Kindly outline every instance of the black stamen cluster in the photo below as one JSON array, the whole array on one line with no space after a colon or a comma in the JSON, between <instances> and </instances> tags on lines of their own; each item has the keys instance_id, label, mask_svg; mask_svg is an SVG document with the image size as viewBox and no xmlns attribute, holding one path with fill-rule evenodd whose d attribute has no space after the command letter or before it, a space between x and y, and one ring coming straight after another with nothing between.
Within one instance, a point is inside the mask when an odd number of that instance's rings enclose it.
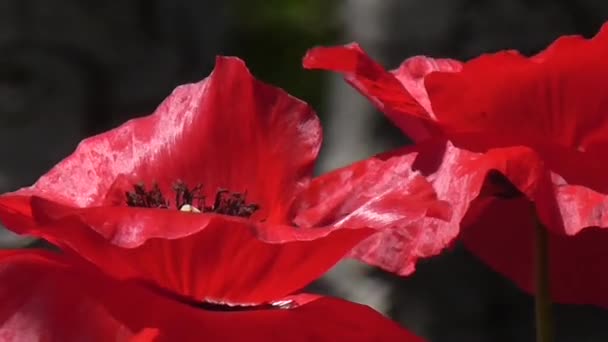
<instances>
[{"instance_id":1,"label":"black stamen cluster","mask_svg":"<svg viewBox=\"0 0 608 342\"><path fill-rule=\"evenodd\" d=\"M245 194L234 192L230 192L224 189L220 189L216 194L213 206L209 207L206 207L201 211L206 212L211 212L233 216L244 217L246 218L251 216L255 211L259 210L259 206L256 204L246 204L246 192Z\"/></svg>"},{"instance_id":2,"label":"black stamen cluster","mask_svg":"<svg viewBox=\"0 0 608 342\"><path fill-rule=\"evenodd\" d=\"M133 191L126 192L126 202L128 206L135 207L158 208L169 208L169 203L164 197L158 185L155 182L150 190L146 190L144 183L140 183L133 186Z\"/></svg>"},{"instance_id":3,"label":"black stamen cluster","mask_svg":"<svg viewBox=\"0 0 608 342\"><path fill-rule=\"evenodd\" d=\"M216 192L215 198L213 203L210 207L205 205L205 197L202 192L202 185L200 184L190 188L183 182L179 181L174 184L173 189L175 193L175 206L178 211L185 205L189 205L205 213L214 213L247 218L253 215L260 207L256 204L247 204L246 199L246 193L231 192L225 189L221 189ZM169 201L166 200L156 182L149 191L144 184L140 183L133 186L133 191L126 192L126 205L133 207L158 208L169 208Z\"/></svg>"}]
</instances>

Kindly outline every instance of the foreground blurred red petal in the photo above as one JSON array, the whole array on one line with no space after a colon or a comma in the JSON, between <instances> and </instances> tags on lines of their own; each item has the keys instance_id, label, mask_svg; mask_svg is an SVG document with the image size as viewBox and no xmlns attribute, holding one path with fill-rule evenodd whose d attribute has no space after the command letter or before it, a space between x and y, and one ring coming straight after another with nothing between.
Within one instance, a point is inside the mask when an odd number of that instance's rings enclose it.
<instances>
[{"instance_id":1,"label":"foreground blurred red petal","mask_svg":"<svg viewBox=\"0 0 608 342\"><path fill-rule=\"evenodd\" d=\"M152 296L144 290L133 293L129 292L129 297L122 303L115 300L115 296L110 294L111 306L118 316L125 315L127 320L134 326L151 323L160 330L159 341L198 341L202 337L209 341L238 341L242 340L277 341L387 341L422 342L423 340L366 306L328 297L317 297L291 309L281 309L223 312L212 312L170 302L159 296ZM139 307L135 313L127 305ZM96 292L100 298L104 298L105 292ZM158 310L162 310L162 314L158 314ZM134 313L139 316L133 318Z\"/></svg>"},{"instance_id":2,"label":"foreground blurred red petal","mask_svg":"<svg viewBox=\"0 0 608 342\"><path fill-rule=\"evenodd\" d=\"M161 295L136 283L117 281L81 264L77 265L68 258L41 251L25 250L21 251L4 251L0 253L0 277L3 283L0 293L3 303L0 318L0 336L7 341L29 341L33 340L56 341L198 341L202 338L209 341L235 341L240 339L283 341L333 341L337 340L370 341L423 341L367 307L335 299L308 295L301 295L288 298L293 304L293 308L226 312L205 310ZM130 329L139 333L130 334Z\"/></svg>"},{"instance_id":3,"label":"foreground blurred red petal","mask_svg":"<svg viewBox=\"0 0 608 342\"><path fill-rule=\"evenodd\" d=\"M45 252L19 251L2 250L0 254L0 300L0 340L8 342L29 341L129 341L153 341L153 331L135 335L125 326L110 315L104 307L93 298L77 283L63 277L62 272L69 266Z\"/></svg>"}]
</instances>

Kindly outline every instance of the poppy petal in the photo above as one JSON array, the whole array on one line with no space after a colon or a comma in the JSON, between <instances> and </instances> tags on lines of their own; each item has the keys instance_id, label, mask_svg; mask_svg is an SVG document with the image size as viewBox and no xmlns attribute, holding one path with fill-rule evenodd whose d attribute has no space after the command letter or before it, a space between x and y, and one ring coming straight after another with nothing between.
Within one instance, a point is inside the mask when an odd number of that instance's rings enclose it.
<instances>
[{"instance_id":1,"label":"poppy petal","mask_svg":"<svg viewBox=\"0 0 608 342\"><path fill-rule=\"evenodd\" d=\"M604 214L608 204L608 196L583 186L568 183L561 175L551 171L547 164L541 158L537 152L527 147L518 146L505 148L493 149L461 164L460 174L468 174L477 179L475 183L485 185L488 174L493 171L498 171L519 191L535 204L536 213L530 210L527 216L533 220L533 215L538 215L539 218L548 229L559 235L575 235L589 227L608 227L608 216ZM461 177L457 173L456 177Z\"/></svg>"},{"instance_id":2,"label":"poppy petal","mask_svg":"<svg viewBox=\"0 0 608 342\"><path fill-rule=\"evenodd\" d=\"M344 75L346 81L365 96L384 113L404 132L415 141L420 141L430 136L429 130L430 116L422 105L409 93L405 86L413 83L401 84L398 74L403 76L404 72L399 72L395 75L387 71L380 65L371 59L361 48L358 44L354 43L345 46L337 47L317 47L308 51L303 60L303 66L308 69L319 69L335 71Z\"/></svg>"},{"instance_id":3,"label":"poppy petal","mask_svg":"<svg viewBox=\"0 0 608 342\"><path fill-rule=\"evenodd\" d=\"M483 188L486 170L481 170L473 175L461 174L462 164L471 163L479 158L479 154L456 148L450 143L443 140L429 140L424 143L390 152L378 157L381 158L393 158L398 155L403 158L401 167L410 168L426 178L432 186L438 203L449 203L449 216L433 215L431 210L427 215L412 216L411 222L406 221L397 229L387 229L385 234L377 236L375 241L372 237L355 252L358 259L365 262L382 268L387 271L403 275L411 274L415 269L415 265L418 259L433 256L438 254L451 245L460 233L460 221L469 210L471 202L477 197Z\"/></svg>"},{"instance_id":4,"label":"poppy petal","mask_svg":"<svg viewBox=\"0 0 608 342\"><path fill-rule=\"evenodd\" d=\"M234 315L229 319L216 316L213 322L218 326L222 326L226 329L216 330L218 340L238 340L244 337L254 340L291 341L389 341L422 342L423 340L399 326L394 322L384 317L367 306L328 297L322 297L311 302L293 309L252 312L241 315ZM238 331L229 327L239 326Z\"/></svg>"},{"instance_id":5,"label":"poppy petal","mask_svg":"<svg viewBox=\"0 0 608 342\"><path fill-rule=\"evenodd\" d=\"M185 213L160 209L132 208L124 207L71 208L39 198L32 198L32 207L43 236L53 241L60 241L63 248L73 251L100 267L106 272L120 278L133 278L147 281L165 289L202 301L247 305L263 303L285 296L303 287L318 278L344 256L355 245L374 232L370 229L296 228L289 226L271 225L223 215Z\"/></svg>"},{"instance_id":6,"label":"poppy petal","mask_svg":"<svg viewBox=\"0 0 608 342\"><path fill-rule=\"evenodd\" d=\"M63 270L70 267L62 258L45 251L25 250L1 250L0 255L0 303L0 341L83 341L152 341L154 336L151 332L134 334L109 314L102 305L81 288L79 284L64 276Z\"/></svg>"},{"instance_id":7,"label":"poppy petal","mask_svg":"<svg viewBox=\"0 0 608 342\"><path fill-rule=\"evenodd\" d=\"M439 200L431 184L421 175L411 169L412 155L405 155L384 160L372 158L326 174L314 179L307 191L300 196L298 203L300 207L295 222L302 226L328 225L353 228L362 227L374 228L377 232L352 251L350 255L363 261L391 269L401 269L401 273L409 273L413 271L413 266L419 256L427 256L425 251L437 249L427 247L442 239L424 233L426 221L449 221L451 213L448 203Z\"/></svg>"},{"instance_id":8,"label":"poppy petal","mask_svg":"<svg viewBox=\"0 0 608 342\"><path fill-rule=\"evenodd\" d=\"M605 114L608 108L604 89L608 86L608 68L603 58L608 52L608 24L593 38L588 40L578 36L562 37L541 53L529 59L515 51L505 51L483 55L464 64L462 71L455 73L434 73L425 78L425 84L437 119L445 128L451 138L460 145L476 150L513 145L525 145L535 148L547 145L564 147L574 151L595 153L604 152L608 146L608 120Z\"/></svg>"},{"instance_id":9,"label":"poppy petal","mask_svg":"<svg viewBox=\"0 0 608 342\"><path fill-rule=\"evenodd\" d=\"M539 216L549 231L552 294L555 301L564 303L608 306L608 297L604 292L608 278L602 276L600 270L608 261L608 254L605 248L608 238L605 228L596 227L608 227L608 217L605 213L608 206L608 197L581 186L567 184L562 178L548 170L536 152L526 147L514 147L491 150L483 154L460 149L448 143L438 163L436 159L441 156L440 145L422 144L408 149L419 153L413 167L426 175L435 188L439 199L447 201L451 204L453 216L450 222L437 221L440 225L424 224L427 233L436 229L446 235L445 246L458 235L470 250L493 269L513 281L521 288L530 293L534 291L533 259L535 215ZM497 172L504 177L508 184L494 176ZM536 206L536 215L531 199ZM391 265L385 261L382 266Z\"/></svg>"},{"instance_id":10,"label":"poppy petal","mask_svg":"<svg viewBox=\"0 0 608 342\"><path fill-rule=\"evenodd\" d=\"M391 72L401 83L407 91L425 110L434 120L436 118L432 108L431 103L426 90L424 82L426 76L435 71L444 72L457 72L461 70L463 63L457 60L441 58L432 58L424 56L415 56L407 59L396 69Z\"/></svg>"},{"instance_id":11,"label":"poppy petal","mask_svg":"<svg viewBox=\"0 0 608 342\"><path fill-rule=\"evenodd\" d=\"M244 338L279 341L311 341L358 340L362 341L393 340L418 342L423 341L368 307L332 298L304 294L288 297L282 301L292 303L290 309L274 309L239 311L211 311L195 307L157 294L135 283L118 281L102 275L93 269L75 267L71 259L44 251L21 250L17 251L0 251L0 278L3 284L0 293L3 305L0 311L0 338L9 341L35 340L58 341L130 341L134 342L155 341L198 341L203 337L207 340L216 341L239 340Z\"/></svg>"},{"instance_id":12,"label":"poppy petal","mask_svg":"<svg viewBox=\"0 0 608 342\"><path fill-rule=\"evenodd\" d=\"M220 187L235 192L246 192L250 201L258 203L269 221L282 221L293 193L308 181L321 143L321 128L317 117L309 106L281 90L254 79L242 61L233 57L218 57L213 73L201 82L178 87L158 108L153 115L132 120L115 129L84 140L75 152L38 180L34 186L18 191L22 195L39 195L70 206L81 207L102 205L117 194L123 198L130 185L141 182L148 186L157 183L169 199L172 185L180 180L191 186L202 184L204 193L210 199Z\"/></svg>"},{"instance_id":13,"label":"poppy petal","mask_svg":"<svg viewBox=\"0 0 608 342\"><path fill-rule=\"evenodd\" d=\"M401 229L384 229L385 235L378 235L369 239L355 250L354 254L359 260L405 276L412 273L418 259L435 255L453 243L460 233L462 221L466 215L470 217L482 210L474 205L478 196L527 197L535 201L541 220L556 234L575 234L585 227L590 227L602 222L608 223L608 219L598 213L608 206L605 196L561 183L555 174L551 174L535 151L525 147L495 149L483 154L461 149L443 140L430 140L423 143L392 152L382 158L398 158L400 167L405 170L410 168L426 178L433 188L426 194L434 194L438 203L449 203L450 216L433 215L434 210L417 216L409 214L410 221L393 221ZM534 213L531 206L528 210L528 217L533 220ZM431 207L429 201L419 200L421 204ZM575 205L584 202L589 206ZM555 201L556 193L559 200Z\"/></svg>"},{"instance_id":14,"label":"poppy petal","mask_svg":"<svg viewBox=\"0 0 608 342\"><path fill-rule=\"evenodd\" d=\"M240 340L301 341L389 341L422 342L423 340L366 306L349 302L334 298L305 295L296 295L289 298L295 305L287 309L267 309L239 311L210 311L183 304L154 294L144 288L139 288L125 283L123 292L117 292L116 286L111 286L113 292L105 291L101 286L94 287L98 297L103 299L118 317L123 317L132 329L140 329L150 326L155 327L159 332L158 341L198 341L202 337L210 341L236 341Z\"/></svg>"}]
</instances>

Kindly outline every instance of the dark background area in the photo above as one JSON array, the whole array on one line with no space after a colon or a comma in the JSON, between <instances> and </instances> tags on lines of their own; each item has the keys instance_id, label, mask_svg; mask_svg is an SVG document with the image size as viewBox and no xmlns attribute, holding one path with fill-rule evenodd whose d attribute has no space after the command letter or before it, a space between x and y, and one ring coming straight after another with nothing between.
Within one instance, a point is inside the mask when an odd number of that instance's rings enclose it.
<instances>
[{"instance_id":1,"label":"dark background area","mask_svg":"<svg viewBox=\"0 0 608 342\"><path fill-rule=\"evenodd\" d=\"M150 113L176 85L201 79L212 70L215 54L235 55L245 59L249 67L258 78L281 87L312 104L321 116L325 127L325 144L318 170L323 172L403 143L407 140L362 98L339 78L325 73L306 71L301 68L301 59L307 49L315 45L339 44L357 41L375 58L389 68L396 67L403 59L416 54L467 59L482 53L511 48L530 54L539 51L561 34L593 35L608 16L608 1L494 0L345 0L341 1L249 0L216 1L190 0L128 0L120 1L62 0L1 0L0 8L0 192L9 191L31 183L56 162L71 152L82 138L112 127L131 117ZM313 286L315 290L340 296L371 305L432 341L533 341L533 302L507 281L492 272L457 245L451 252L422 263L414 277L400 278L350 262L344 262ZM594 308L559 305L556 309L558 342L608 341L608 312ZM29 242L4 234L2 246L17 246Z\"/></svg>"}]
</instances>

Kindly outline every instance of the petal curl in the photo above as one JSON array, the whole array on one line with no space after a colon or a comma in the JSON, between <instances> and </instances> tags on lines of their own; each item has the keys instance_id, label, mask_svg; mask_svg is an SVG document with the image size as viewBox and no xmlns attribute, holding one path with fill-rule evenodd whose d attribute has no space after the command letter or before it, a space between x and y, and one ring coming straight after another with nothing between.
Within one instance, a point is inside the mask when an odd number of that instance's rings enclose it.
<instances>
[{"instance_id":1,"label":"petal curl","mask_svg":"<svg viewBox=\"0 0 608 342\"><path fill-rule=\"evenodd\" d=\"M418 103L422 106L432 119L436 119L424 82L427 75L437 71L446 73L457 72L461 70L463 63L457 60L442 58L432 58L424 56L415 56L407 59L396 69L391 72L401 83L411 96L415 98Z\"/></svg>"},{"instance_id":2,"label":"petal curl","mask_svg":"<svg viewBox=\"0 0 608 342\"><path fill-rule=\"evenodd\" d=\"M346 81L365 96L384 113L403 131L414 141L421 141L431 136L430 116L422 105L408 91L405 85L400 82L399 78L387 71L380 65L371 59L361 48L358 44L353 43L340 47L317 47L308 51L303 60L303 66L308 69L320 69L338 72L344 75Z\"/></svg>"}]
</instances>

